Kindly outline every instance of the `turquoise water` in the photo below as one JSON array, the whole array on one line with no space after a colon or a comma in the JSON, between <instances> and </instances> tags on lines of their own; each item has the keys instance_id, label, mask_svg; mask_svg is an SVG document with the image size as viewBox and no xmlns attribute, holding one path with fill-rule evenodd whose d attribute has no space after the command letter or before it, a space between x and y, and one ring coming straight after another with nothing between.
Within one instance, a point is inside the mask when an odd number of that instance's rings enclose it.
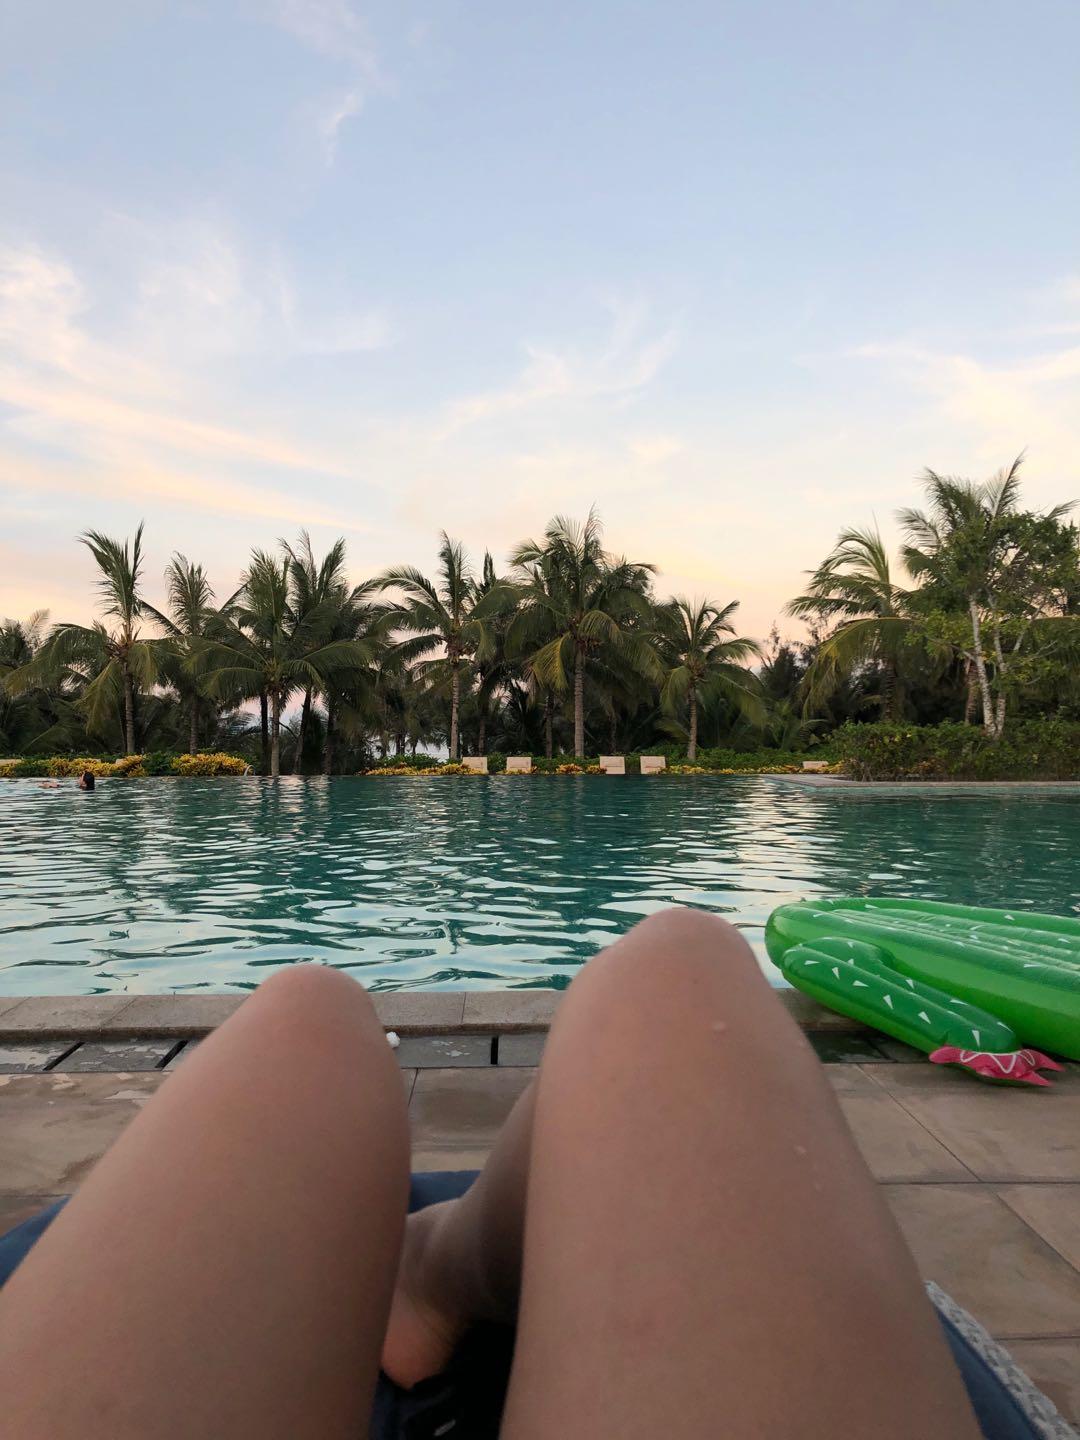
<instances>
[{"instance_id":1,"label":"turquoise water","mask_svg":"<svg viewBox=\"0 0 1080 1440\"><path fill-rule=\"evenodd\" d=\"M315 958L347 969L370 988L472 988L565 984L584 960L647 913L676 902L716 911L740 926L765 963L762 926L775 905L819 893L905 895L1069 913L1080 910L1080 797L1068 792L935 793L898 789L818 789L753 777L522 779L155 780L102 782L92 795L15 780L0 783L0 995L250 988L278 966Z\"/></svg>"}]
</instances>

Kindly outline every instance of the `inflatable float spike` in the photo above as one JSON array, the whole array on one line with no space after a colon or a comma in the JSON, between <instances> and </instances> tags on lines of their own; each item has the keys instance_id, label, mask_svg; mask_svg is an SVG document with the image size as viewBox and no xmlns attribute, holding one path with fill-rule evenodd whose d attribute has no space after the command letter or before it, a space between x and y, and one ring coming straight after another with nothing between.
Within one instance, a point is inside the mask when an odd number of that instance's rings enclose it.
<instances>
[{"instance_id":1,"label":"inflatable float spike","mask_svg":"<svg viewBox=\"0 0 1080 1440\"><path fill-rule=\"evenodd\" d=\"M1051 1083L1037 1072L1043 1070L1062 1071L1064 1067L1039 1051L1023 1049L1002 1053L998 1052L966 1050L953 1046L944 1046L929 1054L931 1064L953 1065L970 1070L983 1079L1009 1084L1024 1083L1046 1086Z\"/></svg>"}]
</instances>

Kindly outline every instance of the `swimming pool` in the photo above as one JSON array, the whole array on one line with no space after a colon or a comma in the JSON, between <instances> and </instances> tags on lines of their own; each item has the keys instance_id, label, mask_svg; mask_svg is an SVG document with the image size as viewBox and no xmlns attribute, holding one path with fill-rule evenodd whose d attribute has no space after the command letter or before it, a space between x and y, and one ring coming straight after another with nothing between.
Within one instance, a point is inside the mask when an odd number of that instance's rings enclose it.
<instances>
[{"instance_id":1,"label":"swimming pool","mask_svg":"<svg viewBox=\"0 0 1080 1440\"><path fill-rule=\"evenodd\" d=\"M842 788L816 789L760 777L556 778L441 778L103 781L92 795L20 781L0 782L0 995L233 990L254 986L276 967L313 958L347 969L370 988L490 988L565 984L585 959L652 910L677 902L716 911L741 927L774 979L762 942L764 922L774 905L816 894L908 895L1073 914L1079 909L1080 797L1074 792Z\"/></svg>"}]
</instances>

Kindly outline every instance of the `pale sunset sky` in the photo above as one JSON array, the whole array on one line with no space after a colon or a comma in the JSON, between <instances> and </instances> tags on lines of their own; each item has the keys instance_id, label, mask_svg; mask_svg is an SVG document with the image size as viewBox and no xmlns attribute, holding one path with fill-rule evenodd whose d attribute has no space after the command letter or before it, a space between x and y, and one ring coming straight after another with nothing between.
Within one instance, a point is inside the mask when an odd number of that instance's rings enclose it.
<instances>
[{"instance_id":1,"label":"pale sunset sky","mask_svg":"<svg viewBox=\"0 0 1080 1440\"><path fill-rule=\"evenodd\" d=\"M895 507L917 502L922 467L982 477L1027 447L1026 497L1039 506L1080 495L1080 7L1070 0L542 0L0 0L0 615L84 619L92 612L92 561L74 539L87 526L125 536L145 517L150 598L173 549L204 562L221 597L234 587L249 550L309 527L318 550L343 533L355 580L395 562L432 566L440 528L498 559L555 513L601 508L611 549L660 565L662 589L741 601L740 629L760 638L844 525L878 519L891 535Z\"/></svg>"}]
</instances>

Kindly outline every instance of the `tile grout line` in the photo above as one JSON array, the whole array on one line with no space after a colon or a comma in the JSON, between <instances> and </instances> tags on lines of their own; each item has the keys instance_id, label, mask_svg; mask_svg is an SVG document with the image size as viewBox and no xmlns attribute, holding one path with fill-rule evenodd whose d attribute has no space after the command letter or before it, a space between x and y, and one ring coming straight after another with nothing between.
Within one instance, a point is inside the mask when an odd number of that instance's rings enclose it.
<instances>
[{"instance_id":1,"label":"tile grout line","mask_svg":"<svg viewBox=\"0 0 1080 1440\"><path fill-rule=\"evenodd\" d=\"M888 1090L882 1082L876 1082L879 1087L889 1098L893 1099L900 1109L919 1127L922 1132L946 1151L966 1173L971 1175L972 1179L980 1183L991 1183L986 1181L968 1166L943 1139L927 1127L919 1116L913 1113L898 1095Z\"/></svg>"},{"instance_id":2,"label":"tile grout line","mask_svg":"<svg viewBox=\"0 0 1080 1440\"><path fill-rule=\"evenodd\" d=\"M76 1039L51 1060L44 1065L39 1073L43 1074L51 1072L65 1060L81 1048L83 1043L81 1039Z\"/></svg>"},{"instance_id":3,"label":"tile grout line","mask_svg":"<svg viewBox=\"0 0 1080 1440\"><path fill-rule=\"evenodd\" d=\"M1038 1184L1038 1181L1004 1182L990 1182L990 1187L996 1198L1006 1207L1010 1214L1020 1221L1031 1234L1043 1245L1047 1247L1066 1264L1071 1272L1080 1278L1080 1272L1072 1260L1061 1251L1056 1244L1045 1236L1028 1221L1026 1217L1009 1204L1008 1200L998 1192L997 1186L1009 1184Z\"/></svg>"}]
</instances>

